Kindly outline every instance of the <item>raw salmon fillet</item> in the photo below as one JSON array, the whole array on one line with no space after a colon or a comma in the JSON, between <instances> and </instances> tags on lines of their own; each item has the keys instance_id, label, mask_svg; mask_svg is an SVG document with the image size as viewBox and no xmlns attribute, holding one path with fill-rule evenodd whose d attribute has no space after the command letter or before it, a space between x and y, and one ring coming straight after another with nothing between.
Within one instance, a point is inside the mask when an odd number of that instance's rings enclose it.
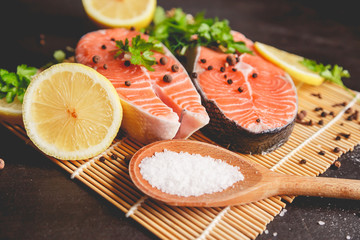
<instances>
[{"instance_id":1,"label":"raw salmon fillet","mask_svg":"<svg viewBox=\"0 0 360 240\"><path fill-rule=\"evenodd\" d=\"M205 109L201 104L201 99L184 68L176 59L164 45L164 54L156 52L154 56L159 64L153 65L154 71L149 71L145 67L136 65L125 66L126 59L122 56L114 58L115 53L118 49L114 40L124 40L128 37L130 44L132 38L140 34L142 38L147 39L148 36L135 31L131 31L126 29L109 29L91 32L83 36L77 44L75 57L77 62L90 66L109 79L112 83L120 96L123 109L123 122L121 127L132 137L143 143L148 143L159 140L178 138L184 139L190 136L194 132L201 128L209 122L209 117ZM172 75L172 82L164 82L163 78L165 74ZM164 57L169 61L164 65L160 63L160 58ZM171 68L175 63L179 68L178 72L173 72ZM128 81L126 86L125 81ZM94 62L94 55L96 58Z\"/></svg>"},{"instance_id":2,"label":"raw salmon fillet","mask_svg":"<svg viewBox=\"0 0 360 240\"><path fill-rule=\"evenodd\" d=\"M239 56L222 53L206 47L197 47L192 71L197 73L197 78L192 79L202 98L210 118L210 123L203 129L205 134L220 144L238 152L256 154L264 154L272 151L286 142L292 131L297 113L297 98L296 89L289 75L279 68L254 53L254 55L245 53ZM253 43L238 32L232 32L236 41L244 41L249 48L253 50ZM227 57L231 57L234 61L228 63Z\"/></svg>"}]
</instances>

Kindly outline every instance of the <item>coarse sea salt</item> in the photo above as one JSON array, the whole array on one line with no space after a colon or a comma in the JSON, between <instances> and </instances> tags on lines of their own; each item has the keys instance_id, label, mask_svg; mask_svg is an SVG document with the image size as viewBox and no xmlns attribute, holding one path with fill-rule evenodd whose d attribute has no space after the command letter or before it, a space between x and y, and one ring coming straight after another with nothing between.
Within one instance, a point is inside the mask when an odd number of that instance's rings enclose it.
<instances>
[{"instance_id":1,"label":"coarse sea salt","mask_svg":"<svg viewBox=\"0 0 360 240\"><path fill-rule=\"evenodd\" d=\"M212 158L209 156L202 156L199 154L190 154L186 152L181 152L179 153L167 150L162 151L164 152L157 152L151 157L144 158L139 165L141 176L148 181L150 185L158 189L163 192L174 195L187 197L192 196L198 196L204 194L208 194L222 191L235 183L244 179L244 177L239 168L231 165L221 160Z\"/></svg>"}]
</instances>

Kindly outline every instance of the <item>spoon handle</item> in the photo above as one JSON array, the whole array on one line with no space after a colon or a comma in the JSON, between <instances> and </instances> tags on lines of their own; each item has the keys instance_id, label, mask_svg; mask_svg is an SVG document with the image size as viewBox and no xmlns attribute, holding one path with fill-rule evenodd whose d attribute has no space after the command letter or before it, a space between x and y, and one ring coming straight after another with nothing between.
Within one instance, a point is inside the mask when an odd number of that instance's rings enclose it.
<instances>
[{"instance_id":1,"label":"spoon handle","mask_svg":"<svg viewBox=\"0 0 360 240\"><path fill-rule=\"evenodd\" d=\"M340 198L353 199L360 200L360 180L343 179L322 177L293 176L287 176L280 182L279 193L281 195L292 195L315 196L320 196L327 197Z\"/></svg>"}]
</instances>

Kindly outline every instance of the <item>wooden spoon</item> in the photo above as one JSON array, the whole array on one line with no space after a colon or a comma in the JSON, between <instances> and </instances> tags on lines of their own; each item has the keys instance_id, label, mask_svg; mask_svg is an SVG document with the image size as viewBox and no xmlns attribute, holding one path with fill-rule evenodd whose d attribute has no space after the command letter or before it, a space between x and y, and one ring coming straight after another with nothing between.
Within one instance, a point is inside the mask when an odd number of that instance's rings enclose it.
<instances>
[{"instance_id":1,"label":"wooden spoon","mask_svg":"<svg viewBox=\"0 0 360 240\"><path fill-rule=\"evenodd\" d=\"M244 204L279 195L296 195L317 196L354 199L360 199L360 180L339 179L322 177L315 177L286 175L274 172L258 164L244 159L239 155L235 153L218 146L197 141L183 140L166 140L150 144L142 148L134 154L129 165L129 171L131 179L138 188L147 195L170 205L180 206L207 207L215 207ZM229 164L240 167L240 171L244 176L244 180L239 182L221 192L196 196L186 197L164 193L158 189L151 186L148 181L144 180L140 172L139 165L143 158L153 156L155 152L161 152L165 149L176 152L181 152L196 153L201 155L223 160Z\"/></svg>"}]
</instances>

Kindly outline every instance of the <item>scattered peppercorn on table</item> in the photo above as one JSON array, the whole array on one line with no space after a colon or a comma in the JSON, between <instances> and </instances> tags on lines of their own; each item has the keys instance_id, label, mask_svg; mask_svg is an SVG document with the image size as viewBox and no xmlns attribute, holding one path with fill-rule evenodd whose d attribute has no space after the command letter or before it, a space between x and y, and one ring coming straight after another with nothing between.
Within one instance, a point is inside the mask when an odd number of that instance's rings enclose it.
<instances>
[{"instance_id":1,"label":"scattered peppercorn on table","mask_svg":"<svg viewBox=\"0 0 360 240\"><path fill-rule=\"evenodd\" d=\"M360 228L358 202L354 201L323 198L298 197L292 202L293 198L288 196L271 198L254 204L224 208L177 208L164 205L147 198L132 185L127 172L128 157L142 146L121 132L111 146L107 155L88 161L60 161L48 158L34 149L21 126L2 122L0 129L1 138L0 157L6 163L0 173L0 239L80 239L84 238L127 239L197 239L359 239ZM270 5L265 1L229 1L224 2L182 1L158 1L158 5L168 9L172 7L182 7L188 12L195 13L206 9L206 16L230 19L232 29L241 31L251 38L324 62L337 63L348 69L352 77L344 83L351 89L360 90L360 85L357 79L360 75L357 58L360 48L354 26L359 26L354 8L349 2L341 6L347 9L346 14L337 11L338 5L331 1L327 3L326 12L319 3L295 2L276 0ZM359 106L347 92L332 84L325 84L318 87L312 87L298 84L299 104L299 114L294 132L288 143L270 155L250 156L245 157L286 174L317 175L329 168L324 175L336 177L360 179L360 148L355 146L360 142L360 128L358 116ZM82 35L98 28L85 17L80 0L72 3L70 12L66 1L38 1L34 3L21 0L4 4L0 21L8 23L4 26L7 37L0 40L0 48L2 55L0 67L13 70L15 66L24 63L34 66L43 66L50 58L55 49L63 49L67 46L73 47ZM14 12L19 13L29 23L25 26L9 20ZM201 141L210 141L197 131L190 139ZM328 31L330 27L336 29L339 35ZM355 147L354 152L341 155Z\"/></svg>"}]
</instances>

